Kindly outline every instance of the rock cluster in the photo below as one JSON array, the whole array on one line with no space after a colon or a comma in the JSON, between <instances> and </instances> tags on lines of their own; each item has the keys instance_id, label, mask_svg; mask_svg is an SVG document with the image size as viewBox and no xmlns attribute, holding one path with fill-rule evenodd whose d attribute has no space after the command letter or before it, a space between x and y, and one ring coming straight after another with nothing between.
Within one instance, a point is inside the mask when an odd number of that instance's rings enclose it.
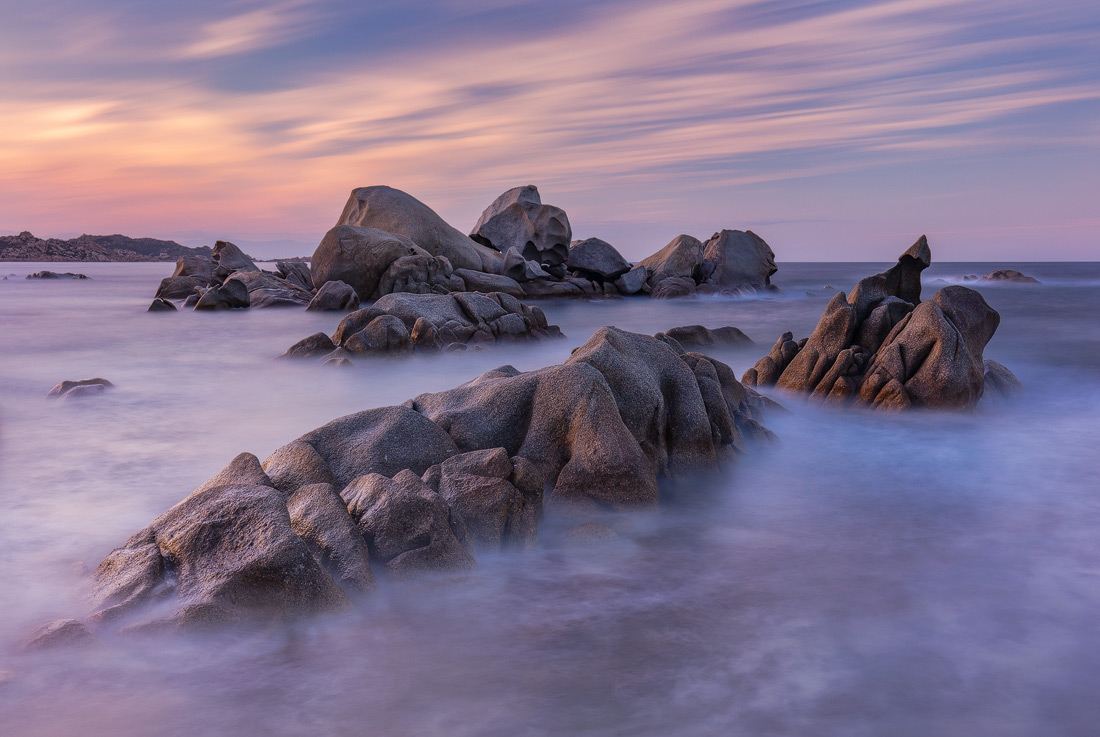
<instances>
[{"instance_id":1,"label":"rock cluster","mask_svg":"<svg viewBox=\"0 0 1100 737\"><path fill-rule=\"evenodd\" d=\"M380 298L369 307L347 314L331 337L324 333L315 333L292 346L282 355L292 358L321 358L326 361L346 366L351 357L373 354L398 354L416 351L460 351L505 341L525 341L564 337L557 326L549 325L540 307L525 304L505 293L458 292L450 294L391 293Z\"/></svg>"},{"instance_id":2,"label":"rock cluster","mask_svg":"<svg viewBox=\"0 0 1100 737\"><path fill-rule=\"evenodd\" d=\"M960 286L946 286L927 301L921 303L921 272L931 264L931 253L925 236L921 236L888 271L861 280L846 297L841 292L830 301L811 336L796 342L791 333L783 333L770 352L741 378L746 385L761 387L775 386L829 404L859 403L875 409L904 410L913 407L964 409L974 406L983 394L985 371L982 352L999 324L999 316L976 291Z\"/></svg>"},{"instance_id":3,"label":"rock cluster","mask_svg":"<svg viewBox=\"0 0 1100 737\"><path fill-rule=\"evenodd\" d=\"M24 278L28 279L53 280L64 279L75 280L90 279L87 275L79 273L67 272L55 272L46 270L29 274Z\"/></svg>"},{"instance_id":4,"label":"rock cluster","mask_svg":"<svg viewBox=\"0 0 1100 737\"><path fill-rule=\"evenodd\" d=\"M461 571L473 566L480 553L536 544L543 512L583 528L594 511L656 505L662 480L675 484L734 460L751 440L772 437L759 421L766 400L740 384L727 365L697 353L684 352L672 341L602 327L564 363L525 373L504 365L452 390L421 395L401 405L362 411L336 420L281 447L262 463L253 454L241 453L227 467L104 558L95 573L93 626L114 628L201 627L245 620L289 617L339 609L385 580L428 571ZM70 620L64 630L80 636L80 629Z\"/></svg>"},{"instance_id":5,"label":"rock cluster","mask_svg":"<svg viewBox=\"0 0 1100 737\"><path fill-rule=\"evenodd\" d=\"M689 235L680 234L662 249L639 263L645 270L644 288L655 298L667 298L700 294L748 294L774 289L769 279L777 270L772 250L764 240L751 231L721 230L704 243Z\"/></svg>"},{"instance_id":6,"label":"rock cluster","mask_svg":"<svg viewBox=\"0 0 1100 737\"><path fill-rule=\"evenodd\" d=\"M701 325L675 327L657 334L658 338L670 338L684 348L698 348L723 347L752 344L753 342L745 333L733 326L726 326L713 329L708 329Z\"/></svg>"}]
</instances>

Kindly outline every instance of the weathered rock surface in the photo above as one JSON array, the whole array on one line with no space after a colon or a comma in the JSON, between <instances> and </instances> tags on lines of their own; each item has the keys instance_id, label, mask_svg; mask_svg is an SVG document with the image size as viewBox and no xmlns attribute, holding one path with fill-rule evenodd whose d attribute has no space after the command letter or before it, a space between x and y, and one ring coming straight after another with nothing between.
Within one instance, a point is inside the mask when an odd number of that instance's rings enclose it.
<instances>
[{"instance_id":1,"label":"weathered rock surface","mask_svg":"<svg viewBox=\"0 0 1100 737\"><path fill-rule=\"evenodd\" d=\"M298 286L307 291L313 292L315 288L312 278L311 268L309 263L301 261L280 261L276 263L277 271L276 275Z\"/></svg>"},{"instance_id":2,"label":"weathered rock surface","mask_svg":"<svg viewBox=\"0 0 1100 737\"><path fill-rule=\"evenodd\" d=\"M212 250L212 258L215 263L214 274L216 279L223 279L238 271L260 271L255 263L233 243L218 240Z\"/></svg>"},{"instance_id":3,"label":"weathered rock surface","mask_svg":"<svg viewBox=\"0 0 1100 737\"><path fill-rule=\"evenodd\" d=\"M610 244L598 238L589 238L584 240L574 241L570 244L566 265L570 271L579 272L583 275L605 281L612 281L631 270L631 264Z\"/></svg>"},{"instance_id":4,"label":"weathered rock surface","mask_svg":"<svg viewBox=\"0 0 1100 737\"><path fill-rule=\"evenodd\" d=\"M521 253L519 249L512 247L505 251L502 264L502 275L519 282L526 282L537 279L548 279L552 276L535 261L527 260Z\"/></svg>"},{"instance_id":5,"label":"weathered rock surface","mask_svg":"<svg viewBox=\"0 0 1100 737\"><path fill-rule=\"evenodd\" d=\"M650 296L656 299L665 299L688 296L696 293L697 289L697 284L691 277L668 277L654 283Z\"/></svg>"},{"instance_id":6,"label":"weathered rock surface","mask_svg":"<svg viewBox=\"0 0 1100 737\"><path fill-rule=\"evenodd\" d=\"M620 292L625 295L630 295L641 291L646 284L648 273L644 265L639 264L620 276L614 283Z\"/></svg>"},{"instance_id":7,"label":"weathered rock surface","mask_svg":"<svg viewBox=\"0 0 1100 737\"><path fill-rule=\"evenodd\" d=\"M178 299L184 299L195 293L197 289L207 287L213 277L181 275L163 278L155 294L156 298L169 300Z\"/></svg>"},{"instance_id":8,"label":"weathered rock surface","mask_svg":"<svg viewBox=\"0 0 1100 737\"><path fill-rule=\"evenodd\" d=\"M966 409L974 406L983 394L984 382L983 350L998 326L999 316L976 291L960 286L948 286L936 293L931 300L920 302L920 274L931 262L931 253L924 235L888 271L862 279L848 295L838 294L830 301L810 338L795 342L790 332L781 336L770 352L741 378L749 386L776 386L791 392L806 394L814 401L839 405L858 403L875 409L902 410L914 407L941 409Z\"/></svg>"},{"instance_id":9,"label":"weathered rock surface","mask_svg":"<svg viewBox=\"0 0 1100 737\"><path fill-rule=\"evenodd\" d=\"M558 326L550 326L540 308L527 305L505 293L460 292L449 294L415 294L402 292L386 295L369 307L352 312L343 319L330 340L320 332L293 345L284 355L288 357L309 357L328 353L337 345L351 355L400 353L415 350L450 350L459 345L479 343L492 344L501 341L537 340L562 337Z\"/></svg>"},{"instance_id":10,"label":"weathered rock surface","mask_svg":"<svg viewBox=\"0 0 1100 737\"><path fill-rule=\"evenodd\" d=\"M99 377L80 380L65 380L54 386L46 395L49 398L67 399L101 393L115 386L109 381Z\"/></svg>"},{"instance_id":11,"label":"weathered rock surface","mask_svg":"<svg viewBox=\"0 0 1100 737\"><path fill-rule=\"evenodd\" d=\"M315 285L322 288L329 281L340 281L350 285L362 299L374 299L383 295L379 287L381 280L393 263L402 257L411 256L431 256L408 237L369 227L361 227L350 225L338 225L328 231L315 251L311 261L312 277Z\"/></svg>"},{"instance_id":12,"label":"weathered rock surface","mask_svg":"<svg viewBox=\"0 0 1100 737\"><path fill-rule=\"evenodd\" d=\"M360 304L360 299L353 287L343 281L331 280L324 283L307 306L307 310L314 311L348 311L358 309Z\"/></svg>"},{"instance_id":13,"label":"weathered rock surface","mask_svg":"<svg viewBox=\"0 0 1100 737\"><path fill-rule=\"evenodd\" d=\"M681 234L668 243L665 247L638 263L647 270L647 281L652 287L668 278L687 278L695 282L697 273L703 261L704 246L701 241L689 235Z\"/></svg>"},{"instance_id":14,"label":"weathered rock surface","mask_svg":"<svg viewBox=\"0 0 1100 737\"><path fill-rule=\"evenodd\" d=\"M248 306L255 308L286 306L304 306L310 304L314 294L304 287L270 273L257 270L238 270L227 278L220 289L224 290L235 282L239 282L245 286L248 294Z\"/></svg>"},{"instance_id":15,"label":"weathered rock surface","mask_svg":"<svg viewBox=\"0 0 1100 737\"><path fill-rule=\"evenodd\" d=\"M521 299L526 296L525 288L513 279L502 274L494 274L464 269L455 269L455 275L461 278L465 286L465 291L486 293L501 292Z\"/></svg>"},{"instance_id":16,"label":"weathered rock surface","mask_svg":"<svg viewBox=\"0 0 1100 737\"><path fill-rule=\"evenodd\" d=\"M762 291L770 286L770 276L777 271L773 251L764 240L751 231L723 230L711 237L704 245L702 263L698 274L700 282L712 285L723 292Z\"/></svg>"},{"instance_id":17,"label":"weathered rock surface","mask_svg":"<svg viewBox=\"0 0 1100 737\"><path fill-rule=\"evenodd\" d=\"M525 259L550 266L562 264L567 260L572 234L571 227L567 215L561 208L543 204L537 188L533 184L511 189L502 194L482 213L470 236L474 240L502 253L514 247Z\"/></svg>"},{"instance_id":18,"label":"weathered rock surface","mask_svg":"<svg viewBox=\"0 0 1100 737\"><path fill-rule=\"evenodd\" d=\"M178 311L176 306L169 300L161 298L155 298L152 302L147 310L149 312L174 312Z\"/></svg>"},{"instance_id":19,"label":"weathered rock surface","mask_svg":"<svg viewBox=\"0 0 1100 737\"><path fill-rule=\"evenodd\" d=\"M385 186L359 187L352 191L337 224L371 228L407 237L417 246L432 255L445 257L453 267L500 273L501 254L472 240L448 224L426 205L405 192ZM363 298L373 292L361 290L354 282L342 277L336 277L351 284ZM312 263L316 275L317 265L315 259Z\"/></svg>"},{"instance_id":20,"label":"weathered rock surface","mask_svg":"<svg viewBox=\"0 0 1100 737\"><path fill-rule=\"evenodd\" d=\"M652 505L659 501L658 481L687 479L734 459L749 438L771 437L759 422L763 398L738 383L727 365L655 338L603 327L564 364L524 373L505 365L449 391L421 395L399 407L384 407L342 417L279 448L262 464L247 452L109 555L97 569L93 619L105 627L206 626L255 619L283 618L338 609L374 586L374 575L403 576L429 571L461 571L474 565L474 553L535 544L544 498L548 514L565 514L581 525L587 512ZM491 316L490 299L468 294L475 304L460 307Z\"/></svg>"},{"instance_id":21,"label":"weathered rock surface","mask_svg":"<svg viewBox=\"0 0 1100 737\"><path fill-rule=\"evenodd\" d=\"M250 294L245 283L239 279L227 279L225 283L211 288L202 293L194 307L195 310L218 310L240 308L246 308L250 306Z\"/></svg>"}]
</instances>

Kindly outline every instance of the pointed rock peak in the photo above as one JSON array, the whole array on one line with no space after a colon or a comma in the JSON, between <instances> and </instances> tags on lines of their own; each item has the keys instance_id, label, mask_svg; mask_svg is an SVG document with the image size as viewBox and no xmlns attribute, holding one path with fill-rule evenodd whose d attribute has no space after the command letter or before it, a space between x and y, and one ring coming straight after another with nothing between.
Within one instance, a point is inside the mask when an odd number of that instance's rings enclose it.
<instances>
[{"instance_id":1,"label":"pointed rock peak","mask_svg":"<svg viewBox=\"0 0 1100 737\"><path fill-rule=\"evenodd\" d=\"M925 269L931 264L931 255L930 248L928 244L927 236L922 234L918 240L911 246L899 257L899 261L906 257L911 258L921 263Z\"/></svg>"}]
</instances>

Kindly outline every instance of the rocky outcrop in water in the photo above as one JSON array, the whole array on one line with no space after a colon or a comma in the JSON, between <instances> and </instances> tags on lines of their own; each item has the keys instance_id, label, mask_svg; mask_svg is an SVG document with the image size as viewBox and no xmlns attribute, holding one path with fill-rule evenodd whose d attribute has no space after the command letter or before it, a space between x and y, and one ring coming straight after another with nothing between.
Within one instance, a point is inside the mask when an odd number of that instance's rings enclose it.
<instances>
[{"instance_id":1,"label":"rocky outcrop in water","mask_svg":"<svg viewBox=\"0 0 1100 737\"><path fill-rule=\"evenodd\" d=\"M733 326L727 326L711 329L706 328L701 325L691 325L672 328L662 333L658 333L656 337L666 336L674 340L681 346L685 348L700 348L723 347L752 344L753 342L745 333Z\"/></svg>"},{"instance_id":2,"label":"rocky outcrop in water","mask_svg":"<svg viewBox=\"0 0 1100 737\"><path fill-rule=\"evenodd\" d=\"M108 555L95 571L92 624L108 628L205 627L227 623L291 617L339 609L375 587L376 581L434 571L461 571L473 566L479 553L535 545L544 513L583 527L593 511L655 506L660 484L683 481L685 492L695 488L692 478L734 461L752 440L772 437L760 423L763 399L738 382L727 365L700 354L681 352L672 342L603 327L563 364L524 373L505 365L451 390L421 395L401 405L368 410L338 419L279 448L263 462L242 452L227 467Z\"/></svg>"},{"instance_id":3,"label":"rocky outcrop in water","mask_svg":"<svg viewBox=\"0 0 1100 737\"><path fill-rule=\"evenodd\" d=\"M44 271L39 271L26 276L25 279L50 280L78 280L89 279L89 277L81 273Z\"/></svg>"},{"instance_id":4,"label":"rocky outcrop in water","mask_svg":"<svg viewBox=\"0 0 1100 737\"><path fill-rule=\"evenodd\" d=\"M644 288L655 298L668 298L701 294L749 294L772 289L770 278L777 270L772 250L764 240L751 231L724 230L713 235L705 244L689 235L680 234L659 251L638 263L647 270Z\"/></svg>"},{"instance_id":5,"label":"rocky outcrop in water","mask_svg":"<svg viewBox=\"0 0 1100 737\"><path fill-rule=\"evenodd\" d=\"M210 248L189 248L175 242L150 238L131 238L120 235L82 235L76 238L65 240L53 238L41 239L25 231L15 236L0 236L0 261L94 262L170 261L198 254L210 255Z\"/></svg>"},{"instance_id":6,"label":"rocky outcrop in water","mask_svg":"<svg viewBox=\"0 0 1100 737\"><path fill-rule=\"evenodd\" d=\"M511 189L502 194L482 213L470 235L472 239L503 254L513 248L525 259L550 266L561 265L567 260L572 234L572 230L566 213L560 208L542 203L537 187L532 184Z\"/></svg>"},{"instance_id":7,"label":"rocky outcrop in water","mask_svg":"<svg viewBox=\"0 0 1100 737\"><path fill-rule=\"evenodd\" d=\"M979 281L985 283L1003 283L1026 284L1041 284L1040 281L1017 270L1005 269L999 269L981 277Z\"/></svg>"},{"instance_id":8,"label":"rocky outcrop in water","mask_svg":"<svg viewBox=\"0 0 1100 737\"><path fill-rule=\"evenodd\" d=\"M982 396L984 381L983 350L999 325L999 316L976 291L960 286L944 287L929 300L921 302L921 272L931 264L931 253L924 235L888 271L862 279L848 295L838 294L830 301L811 336L795 343L790 332L781 336L770 352L741 378L745 384L762 387L775 386L827 404L860 404L876 409L901 410L916 407L962 410L974 406Z\"/></svg>"},{"instance_id":9,"label":"rocky outcrop in water","mask_svg":"<svg viewBox=\"0 0 1100 737\"><path fill-rule=\"evenodd\" d=\"M557 326L549 325L540 307L524 304L508 294L460 292L446 295L398 293L386 295L369 307L352 312L344 318L331 338L323 333L314 334L291 346L283 355L292 358L321 357L325 360L375 354L403 354L415 351L466 350L470 347L488 346L500 342L530 341L564 337Z\"/></svg>"},{"instance_id":10,"label":"rocky outcrop in water","mask_svg":"<svg viewBox=\"0 0 1100 737\"><path fill-rule=\"evenodd\" d=\"M114 387L113 383L105 379L99 377L80 380L65 380L54 386L47 394L47 398L62 399L72 399L100 394Z\"/></svg>"}]
</instances>

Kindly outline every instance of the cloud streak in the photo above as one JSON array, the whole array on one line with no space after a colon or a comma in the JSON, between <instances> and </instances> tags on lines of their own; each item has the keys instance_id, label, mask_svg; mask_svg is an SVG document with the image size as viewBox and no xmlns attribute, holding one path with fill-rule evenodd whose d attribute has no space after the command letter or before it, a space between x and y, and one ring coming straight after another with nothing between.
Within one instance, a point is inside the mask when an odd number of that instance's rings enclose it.
<instances>
[{"instance_id":1,"label":"cloud streak","mask_svg":"<svg viewBox=\"0 0 1100 737\"><path fill-rule=\"evenodd\" d=\"M1097 156L1096 130L1087 121L1100 100L1100 74L1086 63L1097 47L1097 12L1079 11L1092 25L1037 17L1025 3L900 0L764 14L756 4L695 0L676 4L649 2L609 7L578 22L481 39L466 37L371 51L386 30L362 28L363 53L342 51L326 61L324 23L340 17L339 9L301 2L239 8L231 16L195 16L178 46L146 50L151 70L75 82L63 76L0 81L0 194L19 209L0 209L0 227L19 229L57 216L56 191L67 191L65 230L87 230L98 222L169 232L174 228L320 233L331 223L350 187L382 182L408 189L462 227L468 227L488 200L507 187L533 180L577 222L646 222L691 231L740 226L730 215L810 229L807 220L866 217L866 206L837 214L793 182L841 178L858 193L892 208L878 181L940 161L945 179L969 166L996 168L998 160L1027 149ZM316 71L243 94L210 82L203 65L266 54L300 55L302 65ZM766 203L757 190L789 186L792 201ZM945 233L974 226L944 218Z\"/></svg>"}]
</instances>

